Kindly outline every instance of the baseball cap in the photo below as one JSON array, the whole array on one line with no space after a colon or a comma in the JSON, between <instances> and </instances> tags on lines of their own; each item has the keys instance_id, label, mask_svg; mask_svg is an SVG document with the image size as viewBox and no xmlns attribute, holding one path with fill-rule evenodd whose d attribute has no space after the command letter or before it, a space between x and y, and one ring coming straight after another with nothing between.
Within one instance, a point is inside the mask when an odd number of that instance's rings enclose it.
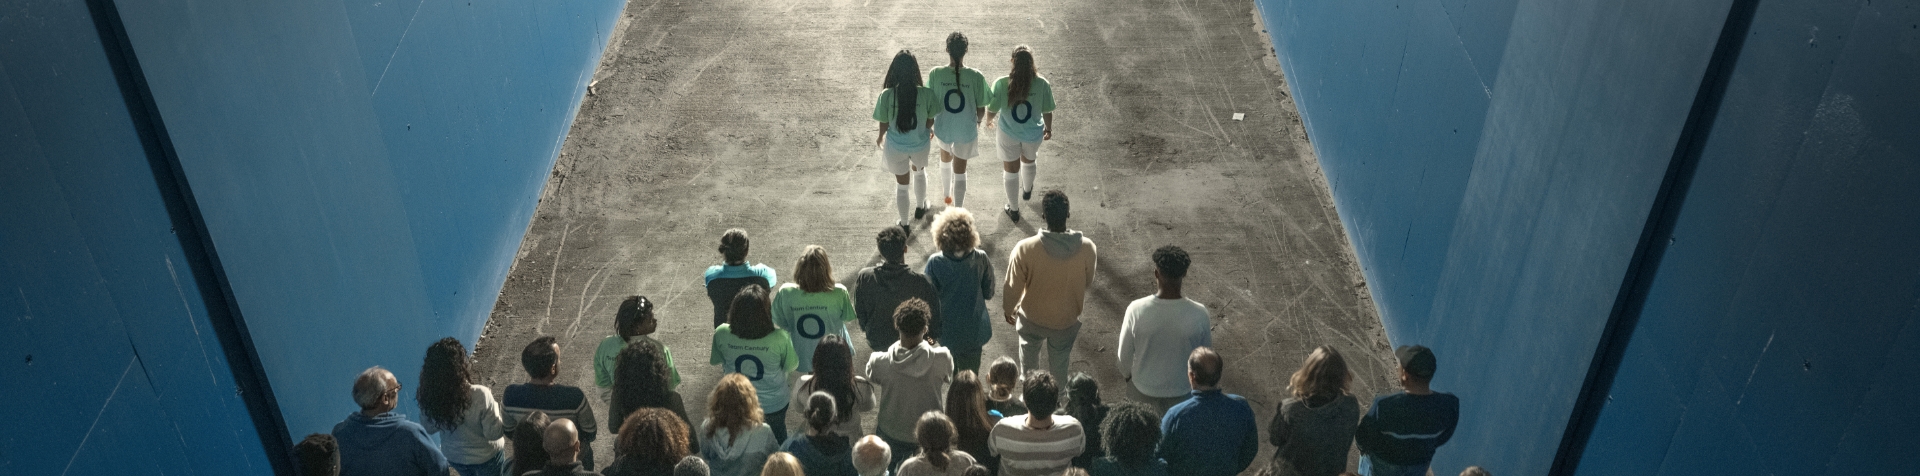
<instances>
[{"instance_id":1,"label":"baseball cap","mask_svg":"<svg viewBox=\"0 0 1920 476\"><path fill-rule=\"evenodd\" d=\"M1425 379L1433 376L1437 368L1436 358L1429 348L1419 345L1397 347L1394 353L1400 365L1411 375Z\"/></svg>"}]
</instances>

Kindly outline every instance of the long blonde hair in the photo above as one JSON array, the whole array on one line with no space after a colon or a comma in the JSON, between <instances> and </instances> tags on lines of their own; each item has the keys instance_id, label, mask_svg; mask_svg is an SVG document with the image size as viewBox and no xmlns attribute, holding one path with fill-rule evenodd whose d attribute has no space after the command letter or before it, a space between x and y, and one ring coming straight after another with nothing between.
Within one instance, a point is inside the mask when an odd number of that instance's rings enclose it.
<instances>
[{"instance_id":1,"label":"long blonde hair","mask_svg":"<svg viewBox=\"0 0 1920 476\"><path fill-rule=\"evenodd\" d=\"M804 292L811 293L827 292L833 289L834 283L831 266L828 254L823 247L816 245L809 245L804 250L795 267L795 281Z\"/></svg>"},{"instance_id":2,"label":"long blonde hair","mask_svg":"<svg viewBox=\"0 0 1920 476\"><path fill-rule=\"evenodd\" d=\"M1352 376L1341 354L1332 347L1323 345L1314 349L1296 372L1292 374L1289 384L1293 396L1304 399L1347 395Z\"/></svg>"},{"instance_id":3,"label":"long blonde hair","mask_svg":"<svg viewBox=\"0 0 1920 476\"><path fill-rule=\"evenodd\" d=\"M730 446L742 434L764 422L764 414L759 404L756 390L743 374L729 373L722 377L710 394L708 405L710 422L705 432L705 439L712 439L720 428L729 430L729 442Z\"/></svg>"}]
</instances>

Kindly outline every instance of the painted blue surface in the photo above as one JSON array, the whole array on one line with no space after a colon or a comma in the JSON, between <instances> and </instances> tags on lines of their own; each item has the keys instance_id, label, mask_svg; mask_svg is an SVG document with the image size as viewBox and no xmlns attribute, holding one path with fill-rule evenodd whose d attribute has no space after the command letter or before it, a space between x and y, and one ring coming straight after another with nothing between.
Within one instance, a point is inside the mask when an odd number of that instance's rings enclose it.
<instances>
[{"instance_id":1,"label":"painted blue surface","mask_svg":"<svg viewBox=\"0 0 1920 476\"><path fill-rule=\"evenodd\" d=\"M1920 366L1899 364L1920 342L1920 190L1920 92L1913 88L1920 34L1913 3L1762 1L1689 189L1685 189L1671 248L1658 262L1635 264L1634 256L1732 2L1467 1L1257 1L1392 342L1432 345L1442 365L1434 387L1463 397L1460 433L1436 455L1435 474L1452 474L1477 463L1499 474L1544 474L1550 469L1602 334L1631 268L1655 272L1643 312L1578 468L1590 474L1787 474L1900 473L1892 463L1919 444L1920 415L1901 398L1920 390Z\"/></svg>"},{"instance_id":2,"label":"painted blue surface","mask_svg":"<svg viewBox=\"0 0 1920 476\"><path fill-rule=\"evenodd\" d=\"M127 28L241 307L292 434L325 432L354 408L347 391L353 375L372 364L388 367L411 389L425 347L442 335L472 343L480 333L598 57L623 4L618 1L570 2L444 1L379 4L316 2L287 5L237 1L208 2L121 2ZM415 415L409 392L400 411Z\"/></svg>"},{"instance_id":3,"label":"painted blue surface","mask_svg":"<svg viewBox=\"0 0 1920 476\"><path fill-rule=\"evenodd\" d=\"M1920 414L1905 402L1920 390L1920 367L1909 357L1920 351L1920 193L1920 99L1912 87L1920 73L1920 9L1849 1L1761 2L1701 160L1611 395L1594 434L1594 441L1583 474L1900 474L1914 472L1906 460L1919 445Z\"/></svg>"},{"instance_id":4,"label":"painted blue surface","mask_svg":"<svg viewBox=\"0 0 1920 476\"><path fill-rule=\"evenodd\" d=\"M0 475L114 474L131 470L171 474L263 474L271 471L259 437L240 397L181 243L173 233L163 197L86 5L80 1L16 2L0 15L0 147L0 251L0 366L0 406L14 410L0 424Z\"/></svg>"},{"instance_id":5,"label":"painted blue surface","mask_svg":"<svg viewBox=\"0 0 1920 476\"><path fill-rule=\"evenodd\" d=\"M372 364L389 367L410 391L425 346L448 334L471 344L479 336L623 2L414 1L410 2L255 2L230 0L118 2L127 37L238 306L292 437L325 432L355 408L348 393L353 376ZM207 317L209 310L170 224L182 218L169 211L138 131L86 3L12 1L0 13L0 204L0 347L7 350L0 404L28 411L0 427L0 474L110 474L131 471L183 474L261 474L271 472L267 456L285 448L264 448ZM408 390L401 411L418 416Z\"/></svg>"}]
</instances>

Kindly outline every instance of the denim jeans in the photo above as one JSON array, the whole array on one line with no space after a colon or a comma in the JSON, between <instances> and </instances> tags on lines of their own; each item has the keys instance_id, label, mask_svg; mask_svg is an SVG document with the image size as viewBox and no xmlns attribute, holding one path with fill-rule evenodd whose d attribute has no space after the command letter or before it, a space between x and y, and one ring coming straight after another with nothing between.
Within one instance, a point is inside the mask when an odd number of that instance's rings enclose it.
<instances>
[{"instance_id":1,"label":"denim jeans","mask_svg":"<svg viewBox=\"0 0 1920 476\"><path fill-rule=\"evenodd\" d=\"M1359 463L1358 473L1364 476L1426 476L1429 464L1405 465L1399 465L1381 460L1372 455L1362 454Z\"/></svg>"},{"instance_id":2,"label":"denim jeans","mask_svg":"<svg viewBox=\"0 0 1920 476\"><path fill-rule=\"evenodd\" d=\"M490 459L482 463L469 465L456 463L449 463L461 476L501 476L505 471L504 462L505 464L504 451L496 454Z\"/></svg>"}]
</instances>

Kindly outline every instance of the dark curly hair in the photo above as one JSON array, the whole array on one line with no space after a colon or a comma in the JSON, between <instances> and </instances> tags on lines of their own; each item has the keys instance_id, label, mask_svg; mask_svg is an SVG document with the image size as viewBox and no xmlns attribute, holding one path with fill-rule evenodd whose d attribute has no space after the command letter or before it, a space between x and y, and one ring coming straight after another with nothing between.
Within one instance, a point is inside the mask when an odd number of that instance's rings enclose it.
<instances>
[{"instance_id":1,"label":"dark curly hair","mask_svg":"<svg viewBox=\"0 0 1920 476\"><path fill-rule=\"evenodd\" d=\"M628 345L616 355L610 410L616 412L625 411L630 412L639 408L652 407L664 408L671 406L670 371L662 351L653 342L642 340ZM612 415L613 422L622 422L627 415L616 413Z\"/></svg>"},{"instance_id":2,"label":"dark curly hair","mask_svg":"<svg viewBox=\"0 0 1920 476\"><path fill-rule=\"evenodd\" d=\"M1158 248L1152 252L1151 258L1156 268L1164 278L1174 280L1184 279L1191 262L1189 254L1179 246L1167 245Z\"/></svg>"},{"instance_id":3,"label":"dark curly hair","mask_svg":"<svg viewBox=\"0 0 1920 476\"><path fill-rule=\"evenodd\" d=\"M881 230L876 236L876 244L880 254L889 261L903 261L907 247L908 235L906 231L896 226L890 226Z\"/></svg>"},{"instance_id":4,"label":"dark curly hair","mask_svg":"<svg viewBox=\"0 0 1920 476\"><path fill-rule=\"evenodd\" d=\"M641 474L672 474L674 467L684 458L692 454L689 439L690 431L686 423L671 411L661 408L642 408L627 416L615 441L616 458L633 458Z\"/></svg>"},{"instance_id":5,"label":"dark curly hair","mask_svg":"<svg viewBox=\"0 0 1920 476\"><path fill-rule=\"evenodd\" d=\"M1160 426L1161 418L1147 405L1135 402L1128 401L1115 404L1109 411L1100 431L1106 453L1128 468L1142 468L1150 462L1161 437Z\"/></svg>"},{"instance_id":6,"label":"dark curly hair","mask_svg":"<svg viewBox=\"0 0 1920 476\"><path fill-rule=\"evenodd\" d=\"M896 307L893 318L897 330L903 335L924 335L928 328L931 315L931 308L926 302L918 298L909 298Z\"/></svg>"},{"instance_id":7,"label":"dark curly hair","mask_svg":"<svg viewBox=\"0 0 1920 476\"><path fill-rule=\"evenodd\" d=\"M296 474L300 476L331 476L338 475L341 463L339 456L337 440L330 434L316 434L309 435L293 447L296 458L297 470Z\"/></svg>"},{"instance_id":8,"label":"dark curly hair","mask_svg":"<svg viewBox=\"0 0 1920 476\"><path fill-rule=\"evenodd\" d=\"M1070 203L1066 193L1057 189L1051 189L1042 192L1042 216L1049 228L1066 229L1066 220L1070 217Z\"/></svg>"},{"instance_id":9,"label":"dark curly hair","mask_svg":"<svg viewBox=\"0 0 1920 476\"><path fill-rule=\"evenodd\" d=\"M826 393L833 397L836 404L836 414L839 422L860 417L854 410L854 405L859 402L859 397L855 389L855 378L851 347L836 334L829 333L817 342L812 362L813 368L812 381L815 389Z\"/></svg>"},{"instance_id":10,"label":"dark curly hair","mask_svg":"<svg viewBox=\"0 0 1920 476\"><path fill-rule=\"evenodd\" d=\"M1054 376L1044 370L1035 370L1026 377L1022 391L1022 396L1031 415L1042 417L1050 415L1060 408L1060 389Z\"/></svg>"},{"instance_id":11,"label":"dark curly hair","mask_svg":"<svg viewBox=\"0 0 1920 476\"><path fill-rule=\"evenodd\" d=\"M765 337L775 329L770 312L770 303L766 288L757 284L744 286L736 295L731 302L728 314L728 323L732 334L742 339L751 340Z\"/></svg>"},{"instance_id":12,"label":"dark curly hair","mask_svg":"<svg viewBox=\"0 0 1920 476\"><path fill-rule=\"evenodd\" d=\"M457 428L462 422L462 418L470 403L471 381L464 347L457 338L446 337L430 345L426 352L419 379L419 387L416 391L416 399L426 421L448 429Z\"/></svg>"}]
</instances>

